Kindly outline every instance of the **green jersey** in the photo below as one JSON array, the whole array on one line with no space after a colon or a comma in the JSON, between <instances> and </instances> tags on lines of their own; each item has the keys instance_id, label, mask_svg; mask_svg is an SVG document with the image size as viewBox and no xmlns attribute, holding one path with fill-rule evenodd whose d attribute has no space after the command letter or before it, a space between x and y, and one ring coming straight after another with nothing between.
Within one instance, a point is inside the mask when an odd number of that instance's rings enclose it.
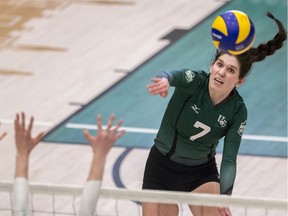
<instances>
[{"instance_id":1,"label":"green jersey","mask_svg":"<svg viewBox=\"0 0 288 216\"><path fill-rule=\"evenodd\" d=\"M155 142L157 149L175 162L187 165L197 165L205 163L216 154L216 148L220 139L224 137L224 146L220 172L220 177L221 193L227 194L231 194L236 174L236 159L242 136L246 125L247 115L247 110L242 98L235 89L231 92L231 96L226 100L215 106L213 105L208 91L209 75L203 71L193 71L188 69L176 70L178 71L162 72L156 77L166 77L169 81L170 85L176 88L170 100L161 123Z\"/></svg>"}]
</instances>

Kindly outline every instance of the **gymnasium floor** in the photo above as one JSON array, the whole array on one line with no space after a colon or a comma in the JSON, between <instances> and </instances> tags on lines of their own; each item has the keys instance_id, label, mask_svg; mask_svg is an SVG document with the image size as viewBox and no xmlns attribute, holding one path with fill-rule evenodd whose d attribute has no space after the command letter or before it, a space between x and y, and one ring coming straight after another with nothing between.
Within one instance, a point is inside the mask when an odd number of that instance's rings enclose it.
<instances>
[{"instance_id":1,"label":"gymnasium floor","mask_svg":"<svg viewBox=\"0 0 288 216\"><path fill-rule=\"evenodd\" d=\"M145 161L168 100L148 95L145 86L157 71L182 67L206 70L215 51L210 38L210 26L216 15L229 9L243 10L250 15L256 27L256 43L272 38L277 30L275 24L265 16L265 12L270 11L287 25L287 2L283 0L253 0L243 4L240 0L227 3L220 1L201 0L181 1L164 0L160 1L145 0L105 2L72 0L68 1L31 0L11 1L0 0L0 10L4 12L0 17L0 97L1 101L0 112L1 131L7 131L8 135L0 144L0 181L12 181L14 172L13 120L16 112L23 111L36 117L35 132L44 130L48 132L43 141L34 151L31 156L30 181L39 183L56 184L81 185L85 182L91 158L90 147L86 144L81 131L82 126L94 128L96 114L101 113L106 120L110 113L116 113L117 117L122 118L128 131L112 150L107 161L103 187L123 187L131 189L140 189ZM249 112L248 125L238 158L238 172L233 194L257 197L287 198L287 44L283 49L268 59L254 66L253 73L249 76L245 85L239 89L246 102ZM221 161L221 144L218 149L217 161ZM0 207L5 207L8 202L1 202ZM114 215L106 207L107 215Z\"/></svg>"}]
</instances>

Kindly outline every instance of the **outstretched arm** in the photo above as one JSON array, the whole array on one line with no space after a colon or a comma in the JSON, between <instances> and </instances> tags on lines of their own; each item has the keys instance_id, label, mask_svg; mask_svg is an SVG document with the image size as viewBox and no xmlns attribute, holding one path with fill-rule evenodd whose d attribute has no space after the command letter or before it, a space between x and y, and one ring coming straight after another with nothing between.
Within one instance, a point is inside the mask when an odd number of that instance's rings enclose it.
<instances>
[{"instance_id":1,"label":"outstretched arm","mask_svg":"<svg viewBox=\"0 0 288 216\"><path fill-rule=\"evenodd\" d=\"M90 144L93 150L93 158L88 177L87 181L92 180L102 180L103 172L107 155L114 144L118 139L122 137L125 132L124 130L119 131L119 129L122 123L122 120L119 120L117 124L113 127L112 127L114 119L115 119L115 115L112 114L109 119L106 130L103 128L101 115L97 115L97 122L98 132L97 136L92 136L87 129L84 129L83 133L86 138Z\"/></svg>"},{"instance_id":2,"label":"outstretched arm","mask_svg":"<svg viewBox=\"0 0 288 216\"><path fill-rule=\"evenodd\" d=\"M163 71L159 72L156 77L152 78L151 79L152 83L147 85L146 87L151 95L157 95L157 94L164 98L168 96L169 90L171 86L182 90L189 94L194 94L201 84L203 80L202 79L203 76L207 76L207 73L203 71L193 71L189 69L185 68L179 70Z\"/></svg>"},{"instance_id":3,"label":"outstretched arm","mask_svg":"<svg viewBox=\"0 0 288 216\"><path fill-rule=\"evenodd\" d=\"M15 130L15 141L17 153L16 154L16 159L15 176L13 192L13 200L14 206L13 208L16 216L29 215L29 204L28 206L29 194L28 174L29 158L30 154L34 147L37 145L44 134L44 132L39 133L35 138L32 138L31 133L33 125L34 118L32 116L29 123L27 128L25 122L25 115L23 112L20 114L16 114L16 118L14 122Z\"/></svg>"},{"instance_id":4,"label":"outstretched arm","mask_svg":"<svg viewBox=\"0 0 288 216\"><path fill-rule=\"evenodd\" d=\"M83 130L84 135L90 144L92 148L93 152L93 157L90 169L86 183L83 190L80 208L79 212L79 216L92 216L94 212L95 208L99 195L101 187L101 183L102 181L106 158L110 150L116 141L122 137L125 132L124 130L119 130L123 120L119 120L115 126L112 126L116 115L111 115L108 121L106 129L103 128L102 123L102 119L100 115L98 115L97 120L98 134L95 136L91 135L87 129Z\"/></svg>"},{"instance_id":5,"label":"outstretched arm","mask_svg":"<svg viewBox=\"0 0 288 216\"><path fill-rule=\"evenodd\" d=\"M44 135L44 132L39 133L35 138L32 138L31 134L33 126L34 117L31 117L28 126L25 125L25 113L22 112L21 115L17 113L16 118L14 122L15 132L15 140L17 152L16 155L15 177L23 177L28 179L28 165L30 153L39 142Z\"/></svg>"}]
</instances>

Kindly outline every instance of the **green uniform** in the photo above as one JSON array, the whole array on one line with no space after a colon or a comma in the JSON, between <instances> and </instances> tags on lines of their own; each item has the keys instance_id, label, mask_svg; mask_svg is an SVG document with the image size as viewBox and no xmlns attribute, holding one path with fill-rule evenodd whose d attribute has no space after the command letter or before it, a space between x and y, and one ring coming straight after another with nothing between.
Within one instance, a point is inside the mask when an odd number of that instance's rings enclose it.
<instances>
[{"instance_id":1,"label":"green uniform","mask_svg":"<svg viewBox=\"0 0 288 216\"><path fill-rule=\"evenodd\" d=\"M209 95L208 87L209 79L209 75L203 71L192 71L188 69L176 70L178 71L162 72L156 77L166 77L169 81L171 86L175 87L174 93L166 109L159 131L155 140L155 144L158 150L164 154L169 156L172 161L182 164L189 165L197 165L205 163L216 155L216 148L220 139L224 137L224 146L220 172L220 185L222 194L231 194L236 174L236 159L241 140L246 124L247 114L247 110L242 98L235 89L231 92L231 96L226 100L215 106L213 105Z\"/></svg>"}]
</instances>

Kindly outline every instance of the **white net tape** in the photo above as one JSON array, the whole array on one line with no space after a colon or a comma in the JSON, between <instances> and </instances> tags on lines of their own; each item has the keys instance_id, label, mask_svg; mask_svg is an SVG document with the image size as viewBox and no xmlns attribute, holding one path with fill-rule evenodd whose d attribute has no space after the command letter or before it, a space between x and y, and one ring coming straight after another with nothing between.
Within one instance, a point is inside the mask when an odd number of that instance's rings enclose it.
<instances>
[{"instance_id":1,"label":"white net tape","mask_svg":"<svg viewBox=\"0 0 288 216\"><path fill-rule=\"evenodd\" d=\"M187 216L192 214L187 210L185 210L185 205L189 204L205 206L225 206L230 207L234 216L283 216L287 215L288 202L287 199L263 198L257 198L234 196L217 195L174 192L147 190L143 191L139 190L115 189L102 189L97 207L96 215L101 216L141 216L141 201L163 203L177 203L180 207L180 215ZM30 204L34 216L47 215L76 215L83 187L79 186L30 184L31 200ZM13 182L0 182L0 216L13 215L12 206L12 192Z\"/></svg>"}]
</instances>

